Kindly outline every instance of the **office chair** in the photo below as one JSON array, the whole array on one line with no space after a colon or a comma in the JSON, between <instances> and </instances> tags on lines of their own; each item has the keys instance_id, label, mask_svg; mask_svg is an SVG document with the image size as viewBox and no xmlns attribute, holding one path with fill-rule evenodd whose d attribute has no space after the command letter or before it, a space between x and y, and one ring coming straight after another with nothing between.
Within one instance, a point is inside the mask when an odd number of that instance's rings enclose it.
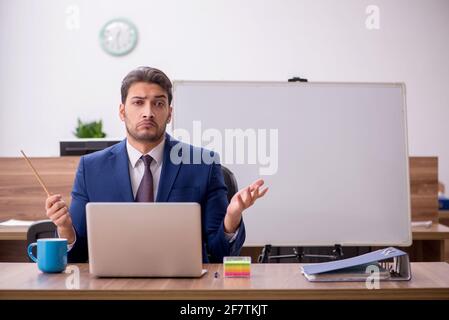
<instances>
[{"instance_id":1,"label":"office chair","mask_svg":"<svg viewBox=\"0 0 449 320\"><path fill-rule=\"evenodd\" d=\"M227 197L229 203L233 196L237 193L238 189L238 187L236 179L233 173L227 168L222 165L221 166L225 184L228 190ZM208 254L209 261L212 263L216 263L219 261L214 261L211 256L212 255Z\"/></svg>"},{"instance_id":2,"label":"office chair","mask_svg":"<svg viewBox=\"0 0 449 320\"><path fill-rule=\"evenodd\" d=\"M228 191L227 197L229 203L232 198L238 191L238 185L235 177L233 173L227 168L222 165L221 166L223 175L225 184L226 184Z\"/></svg>"},{"instance_id":3,"label":"office chair","mask_svg":"<svg viewBox=\"0 0 449 320\"><path fill-rule=\"evenodd\" d=\"M34 223L30 226L27 232L27 246L32 243L36 242L38 238L56 238L56 227L54 223L50 220L42 220ZM32 253L36 256L36 252ZM33 248L33 251L37 249ZM31 262L32 260L28 257Z\"/></svg>"}]
</instances>

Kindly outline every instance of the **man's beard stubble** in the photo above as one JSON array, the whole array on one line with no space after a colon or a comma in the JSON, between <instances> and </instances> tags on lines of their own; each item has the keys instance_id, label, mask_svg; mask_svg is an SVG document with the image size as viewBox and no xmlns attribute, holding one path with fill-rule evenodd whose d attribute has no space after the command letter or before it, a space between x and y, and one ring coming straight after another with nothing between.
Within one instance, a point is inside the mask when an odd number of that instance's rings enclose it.
<instances>
[{"instance_id":1,"label":"man's beard stubble","mask_svg":"<svg viewBox=\"0 0 449 320\"><path fill-rule=\"evenodd\" d=\"M160 141L162 137L165 133L166 127L166 122L164 122L164 124L162 128L161 128L154 122L156 126L156 132L154 133L146 133L138 134L137 131L129 127L127 121L125 121L125 126L128 133L131 137L137 141L148 142L155 142Z\"/></svg>"}]
</instances>

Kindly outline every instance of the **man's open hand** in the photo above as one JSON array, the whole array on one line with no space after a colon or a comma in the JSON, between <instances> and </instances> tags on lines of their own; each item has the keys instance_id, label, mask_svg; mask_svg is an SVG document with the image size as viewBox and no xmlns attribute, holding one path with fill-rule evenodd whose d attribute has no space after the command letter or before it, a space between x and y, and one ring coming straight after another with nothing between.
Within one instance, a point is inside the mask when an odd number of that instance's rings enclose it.
<instances>
[{"instance_id":1,"label":"man's open hand","mask_svg":"<svg viewBox=\"0 0 449 320\"><path fill-rule=\"evenodd\" d=\"M268 192L268 187L261 188L264 183L264 179L258 179L252 184L236 193L232 198L228 206L224 222L225 232L230 233L235 233L240 223L243 211L250 207L254 204L257 199L262 197Z\"/></svg>"}]
</instances>

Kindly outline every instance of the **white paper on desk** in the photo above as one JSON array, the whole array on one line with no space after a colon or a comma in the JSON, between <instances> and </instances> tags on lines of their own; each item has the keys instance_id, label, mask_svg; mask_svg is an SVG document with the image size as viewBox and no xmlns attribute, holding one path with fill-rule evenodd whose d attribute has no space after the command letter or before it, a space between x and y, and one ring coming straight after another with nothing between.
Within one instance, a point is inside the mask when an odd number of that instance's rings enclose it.
<instances>
[{"instance_id":1,"label":"white paper on desk","mask_svg":"<svg viewBox=\"0 0 449 320\"><path fill-rule=\"evenodd\" d=\"M11 219L0 223L0 226L29 226L35 222L36 221L22 220Z\"/></svg>"},{"instance_id":2,"label":"white paper on desk","mask_svg":"<svg viewBox=\"0 0 449 320\"><path fill-rule=\"evenodd\" d=\"M430 228L432 225L432 221L412 221L411 224L412 227L421 227Z\"/></svg>"}]
</instances>

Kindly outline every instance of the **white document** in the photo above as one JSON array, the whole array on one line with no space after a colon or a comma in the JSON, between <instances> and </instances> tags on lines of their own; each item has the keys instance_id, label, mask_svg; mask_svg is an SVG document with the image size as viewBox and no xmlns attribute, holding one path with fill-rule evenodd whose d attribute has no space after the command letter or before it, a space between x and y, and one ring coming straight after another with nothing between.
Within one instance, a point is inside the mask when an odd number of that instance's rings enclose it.
<instances>
[{"instance_id":1,"label":"white document","mask_svg":"<svg viewBox=\"0 0 449 320\"><path fill-rule=\"evenodd\" d=\"M0 226L29 226L35 222L36 221L22 220L11 219L0 223Z\"/></svg>"},{"instance_id":2,"label":"white document","mask_svg":"<svg viewBox=\"0 0 449 320\"><path fill-rule=\"evenodd\" d=\"M430 228L432 225L432 221L412 221L411 223L412 227L421 227Z\"/></svg>"}]
</instances>

